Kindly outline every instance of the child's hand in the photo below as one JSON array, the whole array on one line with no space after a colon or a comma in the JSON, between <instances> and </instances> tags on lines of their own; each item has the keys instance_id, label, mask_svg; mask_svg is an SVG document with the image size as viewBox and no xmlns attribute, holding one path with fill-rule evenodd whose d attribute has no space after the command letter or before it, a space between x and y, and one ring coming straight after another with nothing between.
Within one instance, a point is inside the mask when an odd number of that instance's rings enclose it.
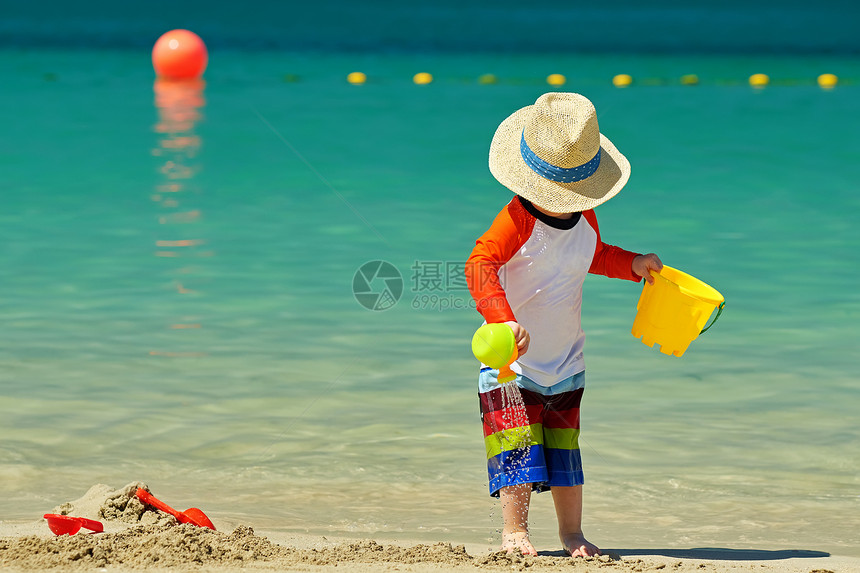
<instances>
[{"instance_id":1,"label":"child's hand","mask_svg":"<svg viewBox=\"0 0 860 573\"><path fill-rule=\"evenodd\" d=\"M513 331L517 345L517 352L519 356L524 355L528 349L530 341L530 336L526 329L514 321L509 321L504 324L509 326Z\"/></svg>"},{"instance_id":2,"label":"child's hand","mask_svg":"<svg viewBox=\"0 0 860 573\"><path fill-rule=\"evenodd\" d=\"M650 284L654 284L654 279L649 272L653 270L658 272L664 267L660 259L656 254L651 253L644 255L637 255L632 262L632 271L639 276L644 278Z\"/></svg>"}]
</instances>

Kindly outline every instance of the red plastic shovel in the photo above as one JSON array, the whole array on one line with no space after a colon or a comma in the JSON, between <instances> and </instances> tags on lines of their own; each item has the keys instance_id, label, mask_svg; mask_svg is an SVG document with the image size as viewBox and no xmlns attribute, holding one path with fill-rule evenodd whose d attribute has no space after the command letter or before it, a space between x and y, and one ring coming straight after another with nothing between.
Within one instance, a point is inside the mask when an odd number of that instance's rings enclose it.
<instances>
[{"instance_id":1,"label":"red plastic shovel","mask_svg":"<svg viewBox=\"0 0 860 573\"><path fill-rule=\"evenodd\" d=\"M141 502L171 515L177 519L180 523L189 523L201 527L205 527L216 530L210 519L199 508L190 508L182 512L179 512L156 498L152 494L141 488L136 489L136 495Z\"/></svg>"},{"instance_id":2,"label":"red plastic shovel","mask_svg":"<svg viewBox=\"0 0 860 573\"><path fill-rule=\"evenodd\" d=\"M91 533L96 533L103 532L103 525L100 521L91 520L86 518L55 514L45 514L43 517L48 521L48 525L51 531L56 535L75 535L82 527L91 530Z\"/></svg>"}]
</instances>

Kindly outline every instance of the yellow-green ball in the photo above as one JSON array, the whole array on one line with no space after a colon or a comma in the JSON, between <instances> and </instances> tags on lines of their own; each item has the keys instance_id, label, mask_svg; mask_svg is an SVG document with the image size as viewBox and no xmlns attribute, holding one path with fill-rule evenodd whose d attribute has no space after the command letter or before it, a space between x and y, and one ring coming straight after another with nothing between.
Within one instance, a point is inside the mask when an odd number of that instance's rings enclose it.
<instances>
[{"instance_id":1,"label":"yellow-green ball","mask_svg":"<svg viewBox=\"0 0 860 573\"><path fill-rule=\"evenodd\" d=\"M472 340L472 351L476 358L482 363L496 369L502 368L512 362L516 349L516 342L513 331L508 325L501 323L492 323L481 326L476 332Z\"/></svg>"}]
</instances>

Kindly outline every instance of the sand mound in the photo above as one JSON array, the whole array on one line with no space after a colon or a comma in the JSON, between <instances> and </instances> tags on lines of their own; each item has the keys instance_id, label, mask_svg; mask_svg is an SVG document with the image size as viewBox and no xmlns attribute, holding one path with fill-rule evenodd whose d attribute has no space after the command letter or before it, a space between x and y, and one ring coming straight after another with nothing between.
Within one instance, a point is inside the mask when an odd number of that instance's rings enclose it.
<instances>
[{"instance_id":1,"label":"sand mound","mask_svg":"<svg viewBox=\"0 0 860 573\"><path fill-rule=\"evenodd\" d=\"M207 564L238 564L262 560L267 561L289 554L289 550L271 544L264 538L256 536L250 528L239 527L229 535L186 524L182 525L150 525L133 527L117 533L65 536L49 538L33 536L0 540L0 564L29 569L46 569L59 567L83 569L120 565L131 568L172 567Z\"/></svg>"},{"instance_id":2,"label":"sand mound","mask_svg":"<svg viewBox=\"0 0 860 573\"><path fill-rule=\"evenodd\" d=\"M97 484L91 487L84 496L76 500L64 503L54 508L50 513L74 516L122 524L167 525L179 523L170 515L146 506L135 496L136 489L140 488L150 491L148 486L141 482L132 482L116 491L106 484Z\"/></svg>"}]
</instances>

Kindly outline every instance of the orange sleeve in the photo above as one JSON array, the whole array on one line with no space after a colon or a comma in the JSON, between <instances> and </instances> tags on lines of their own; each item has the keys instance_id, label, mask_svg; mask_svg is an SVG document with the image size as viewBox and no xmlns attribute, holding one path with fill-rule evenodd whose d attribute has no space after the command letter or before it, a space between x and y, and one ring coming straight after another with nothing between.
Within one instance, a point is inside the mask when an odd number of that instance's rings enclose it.
<instances>
[{"instance_id":1,"label":"orange sleeve","mask_svg":"<svg viewBox=\"0 0 860 573\"><path fill-rule=\"evenodd\" d=\"M583 215L595 231L597 235L595 251L589 273L602 275L612 278L618 278L638 282L642 279L632 271L632 261L639 253L627 251L619 247L603 243L601 239L596 216L593 210L583 211Z\"/></svg>"},{"instance_id":2,"label":"orange sleeve","mask_svg":"<svg viewBox=\"0 0 860 573\"><path fill-rule=\"evenodd\" d=\"M477 305L477 309L488 323L496 323L516 320L499 279L499 271L503 265L509 261L530 236L535 223L535 218L525 210L516 196L497 216L490 227L478 240L467 262L465 271L468 287Z\"/></svg>"}]
</instances>

